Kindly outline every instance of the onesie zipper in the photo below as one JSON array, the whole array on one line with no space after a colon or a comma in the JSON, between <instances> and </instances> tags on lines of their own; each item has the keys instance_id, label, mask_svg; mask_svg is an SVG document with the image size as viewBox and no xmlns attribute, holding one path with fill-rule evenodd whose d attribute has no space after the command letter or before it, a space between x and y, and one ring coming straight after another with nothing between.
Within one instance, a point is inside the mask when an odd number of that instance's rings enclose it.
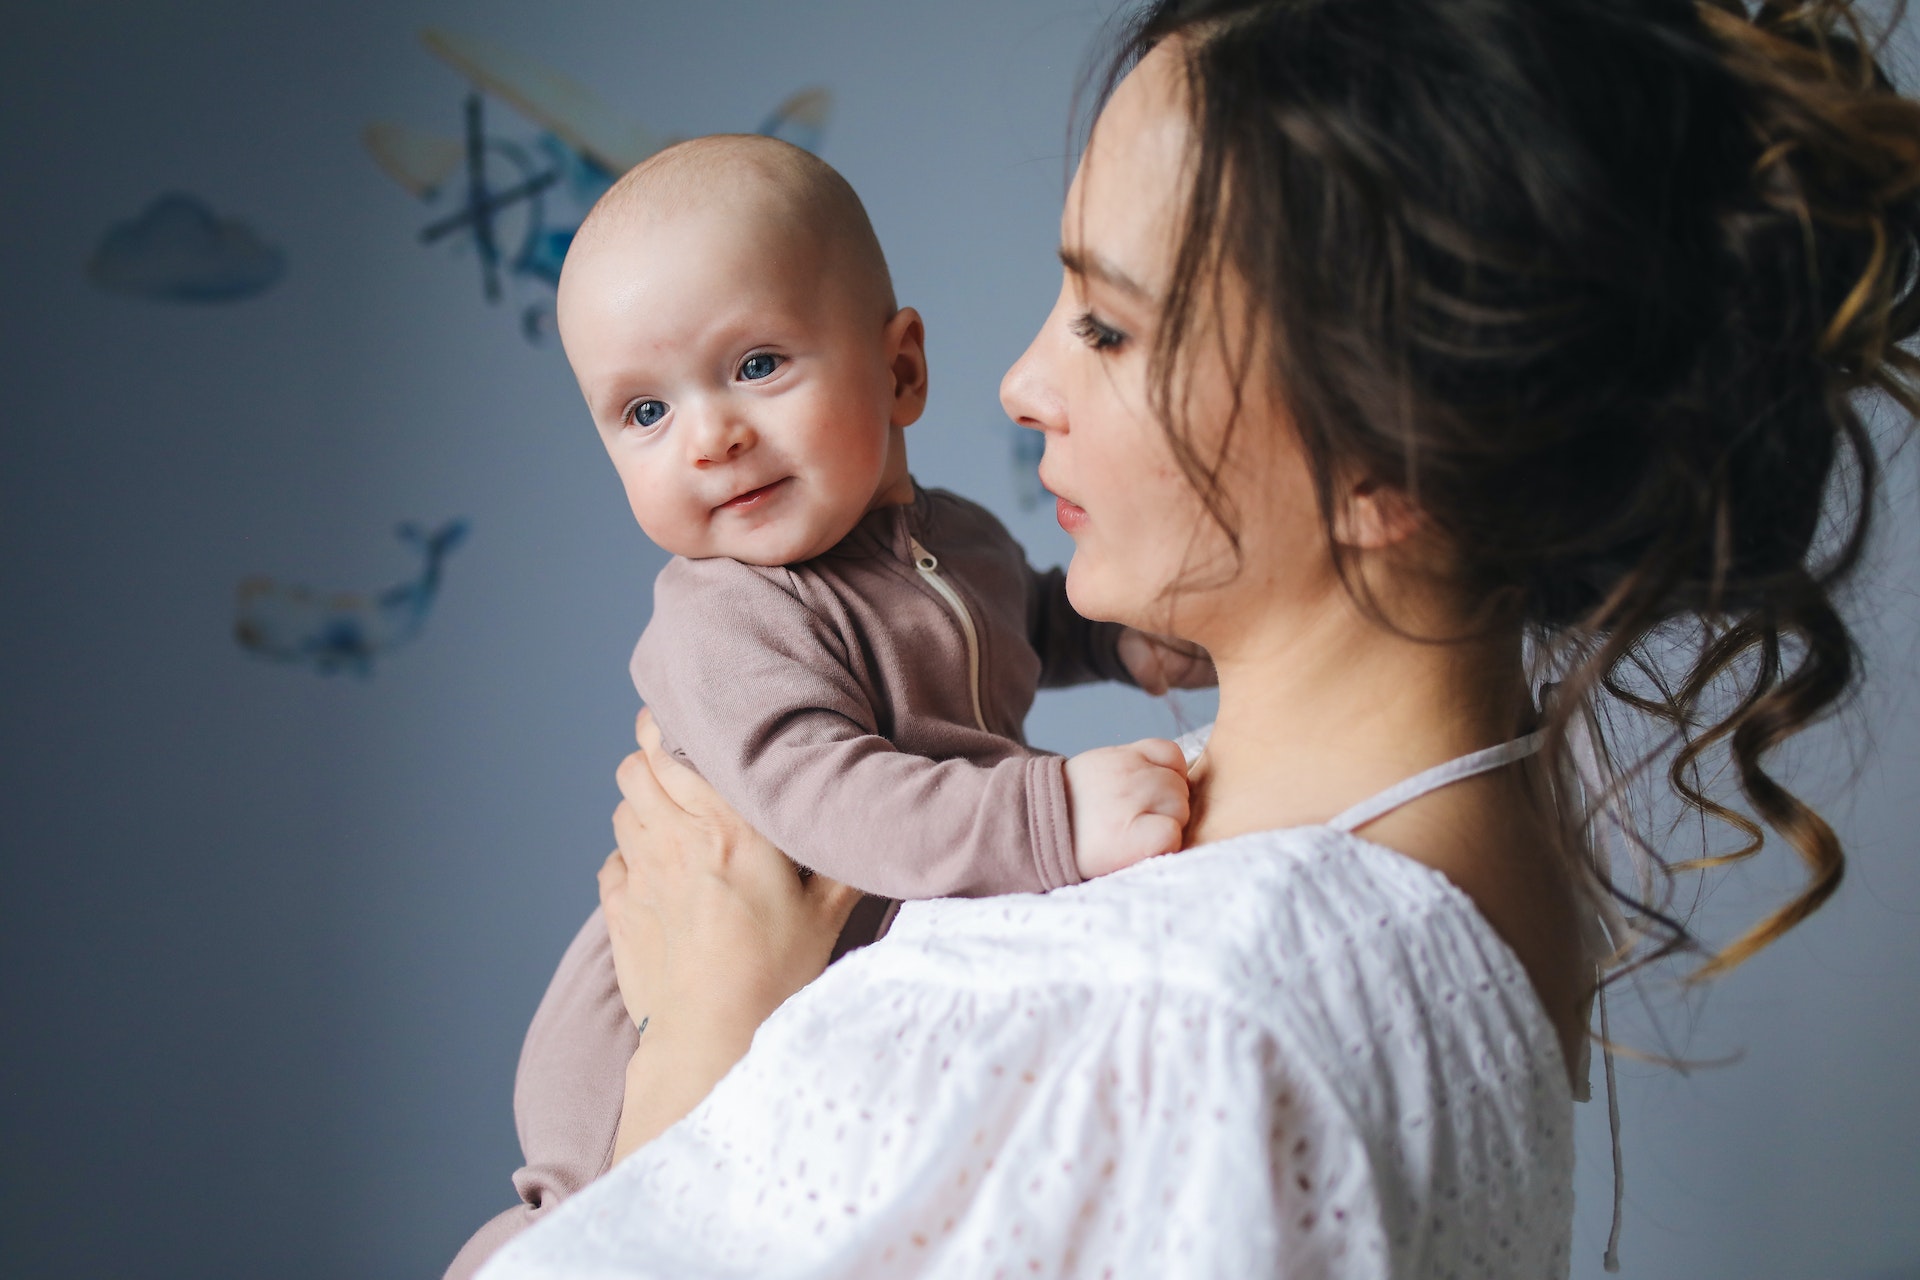
<instances>
[{"instance_id":1,"label":"onesie zipper","mask_svg":"<svg viewBox=\"0 0 1920 1280\"><path fill-rule=\"evenodd\" d=\"M915 567L919 574L950 607L960 621L967 645L969 668L969 689L976 723L983 731L987 731L981 706L979 686L980 672L979 638L974 621L964 602L950 584L938 573L939 562L917 539L909 536L909 544Z\"/></svg>"}]
</instances>

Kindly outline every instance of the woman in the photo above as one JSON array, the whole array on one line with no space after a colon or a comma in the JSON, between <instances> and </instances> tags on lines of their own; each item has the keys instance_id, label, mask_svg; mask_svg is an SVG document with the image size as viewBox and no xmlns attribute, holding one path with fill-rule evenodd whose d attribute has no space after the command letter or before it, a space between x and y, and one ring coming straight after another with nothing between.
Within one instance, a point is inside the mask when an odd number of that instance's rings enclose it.
<instances>
[{"instance_id":1,"label":"woman","mask_svg":"<svg viewBox=\"0 0 1920 1280\"><path fill-rule=\"evenodd\" d=\"M1186 851L1051 895L907 904L886 939L820 973L855 895L792 869L650 739L627 762L602 891L623 998L651 1021L631 1063L613 1170L499 1255L483 1275L1564 1275L1571 1204L1571 1112L1599 961L1592 922L1633 897L1596 870L1618 796L1598 783L1608 706L1673 727L1679 796L1756 837L1760 828L1699 791L1691 765L1724 743L1748 807L1808 863L1806 890L1707 964L1722 969L1782 934L1833 891L1842 859L1831 830L1767 774L1762 757L1843 695L1854 650L1829 596L1857 559L1873 486L1872 448L1848 394L1877 387L1912 412L1915 359L1892 345L1915 331L1920 109L1886 89L1837 1L1760 14L1680 0L1161 0L1134 30L1066 202L1061 299L1001 390L1014 419L1047 435L1042 474L1076 543L1068 587L1078 609L1205 645L1220 671L1220 715L1192 765L1195 811ZM1637 954L1686 941L1674 923Z\"/></svg>"}]
</instances>

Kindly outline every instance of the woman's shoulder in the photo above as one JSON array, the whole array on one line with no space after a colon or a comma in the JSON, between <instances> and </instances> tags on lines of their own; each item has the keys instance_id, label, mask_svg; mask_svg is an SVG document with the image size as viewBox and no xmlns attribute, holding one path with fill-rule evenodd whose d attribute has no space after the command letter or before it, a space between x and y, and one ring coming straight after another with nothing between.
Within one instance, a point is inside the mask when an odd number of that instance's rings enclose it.
<instances>
[{"instance_id":1,"label":"woman's shoulder","mask_svg":"<svg viewBox=\"0 0 1920 1280\"><path fill-rule=\"evenodd\" d=\"M1467 988L1477 995L1526 980L1520 965L1466 898L1441 875L1390 850L1322 825L1250 833L1158 858L1086 883L1045 894L906 903L874 961L921 979L993 986L1064 982L1122 983L1184 990L1279 1017L1297 1003L1345 1002L1358 987Z\"/></svg>"}]
</instances>

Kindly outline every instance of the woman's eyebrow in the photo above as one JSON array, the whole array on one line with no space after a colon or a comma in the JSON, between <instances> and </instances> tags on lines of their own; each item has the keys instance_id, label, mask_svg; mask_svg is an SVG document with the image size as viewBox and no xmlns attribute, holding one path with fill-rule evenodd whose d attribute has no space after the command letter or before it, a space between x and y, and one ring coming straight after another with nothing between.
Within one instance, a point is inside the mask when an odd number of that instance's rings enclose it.
<instances>
[{"instance_id":1,"label":"woman's eyebrow","mask_svg":"<svg viewBox=\"0 0 1920 1280\"><path fill-rule=\"evenodd\" d=\"M1146 288L1114 264L1097 254L1086 253L1063 246L1058 251L1060 261L1069 272L1082 277L1097 279L1135 297L1144 302L1152 302L1152 296Z\"/></svg>"}]
</instances>

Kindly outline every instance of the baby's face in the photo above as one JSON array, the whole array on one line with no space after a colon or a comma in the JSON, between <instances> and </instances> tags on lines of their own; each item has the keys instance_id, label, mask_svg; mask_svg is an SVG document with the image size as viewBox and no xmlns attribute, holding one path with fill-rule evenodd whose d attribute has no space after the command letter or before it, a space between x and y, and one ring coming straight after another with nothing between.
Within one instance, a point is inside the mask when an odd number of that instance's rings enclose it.
<instances>
[{"instance_id":1,"label":"baby's face","mask_svg":"<svg viewBox=\"0 0 1920 1280\"><path fill-rule=\"evenodd\" d=\"M826 551L874 507L911 499L901 430L917 411L903 415L896 395L891 317L869 312L824 269L817 252L755 217L708 210L617 229L569 259L559 298L559 322L566 353L640 526L663 549L690 558L726 557L754 564L789 564Z\"/></svg>"}]
</instances>

